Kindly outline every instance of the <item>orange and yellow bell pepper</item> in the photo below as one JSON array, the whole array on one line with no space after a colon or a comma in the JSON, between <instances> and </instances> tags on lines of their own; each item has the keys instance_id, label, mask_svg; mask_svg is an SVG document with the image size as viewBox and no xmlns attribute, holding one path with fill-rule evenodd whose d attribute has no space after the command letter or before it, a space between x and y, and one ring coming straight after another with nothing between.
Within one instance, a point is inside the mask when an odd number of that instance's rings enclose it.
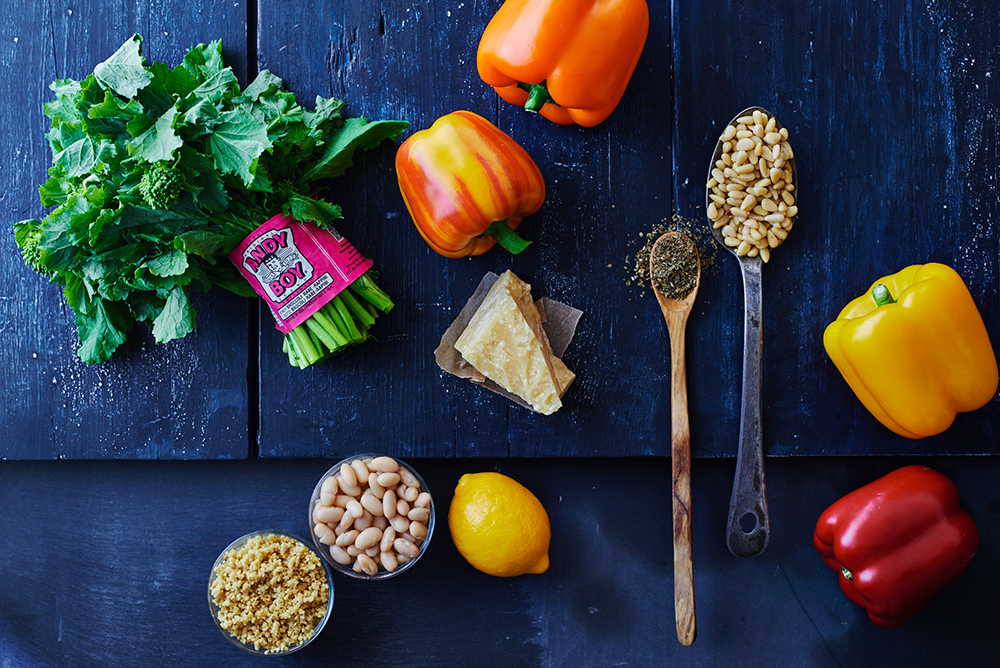
<instances>
[{"instance_id":1,"label":"orange and yellow bell pepper","mask_svg":"<svg viewBox=\"0 0 1000 668\"><path fill-rule=\"evenodd\" d=\"M824 346L831 359L865 407L884 425L896 433L914 439L939 434L950 426L959 412L968 412L982 407L995 395L998 385L997 361L983 320L965 283L953 269L942 264L931 263L924 265L914 265L876 281L867 293L849 303L824 333Z\"/></svg>"},{"instance_id":2,"label":"orange and yellow bell pepper","mask_svg":"<svg viewBox=\"0 0 1000 668\"><path fill-rule=\"evenodd\" d=\"M413 134L398 149L395 163L400 190L411 217L420 233L433 250L444 256L454 258L481 255L498 243L515 254L530 244L515 233L523 217L537 212L545 200L545 184L539 168L525 150L510 137L484 118L468 111L457 111L439 118L430 128Z\"/></svg>"},{"instance_id":3,"label":"orange and yellow bell pepper","mask_svg":"<svg viewBox=\"0 0 1000 668\"><path fill-rule=\"evenodd\" d=\"M536 112L558 124L592 127L605 120L619 103L637 64L648 34L649 16L646 0L506 0L487 26L478 47L477 66L481 78L506 101Z\"/></svg>"}]
</instances>

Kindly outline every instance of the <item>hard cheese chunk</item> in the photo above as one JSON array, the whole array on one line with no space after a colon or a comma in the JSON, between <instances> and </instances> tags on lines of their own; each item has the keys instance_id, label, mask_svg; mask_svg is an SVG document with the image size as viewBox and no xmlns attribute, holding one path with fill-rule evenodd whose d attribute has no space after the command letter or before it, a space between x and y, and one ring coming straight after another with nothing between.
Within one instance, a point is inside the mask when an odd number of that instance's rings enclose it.
<instances>
[{"instance_id":1,"label":"hard cheese chunk","mask_svg":"<svg viewBox=\"0 0 1000 668\"><path fill-rule=\"evenodd\" d=\"M531 298L530 287L508 270L494 284L464 331L455 344L455 348L481 373L508 391L522 398L537 412L548 415L562 407L560 396L574 375L552 353L547 337L542 327L540 315Z\"/></svg>"}]
</instances>

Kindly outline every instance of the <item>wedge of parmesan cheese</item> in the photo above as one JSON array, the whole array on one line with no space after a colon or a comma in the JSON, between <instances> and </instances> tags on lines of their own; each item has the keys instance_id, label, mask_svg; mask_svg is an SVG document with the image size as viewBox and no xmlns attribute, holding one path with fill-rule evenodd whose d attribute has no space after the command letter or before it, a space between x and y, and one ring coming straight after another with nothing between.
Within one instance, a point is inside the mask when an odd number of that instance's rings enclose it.
<instances>
[{"instance_id":1,"label":"wedge of parmesan cheese","mask_svg":"<svg viewBox=\"0 0 1000 668\"><path fill-rule=\"evenodd\" d=\"M508 391L520 397L537 412L548 415L561 408L561 395L575 376L552 352L537 309L531 297L530 286L507 270L494 284L454 346L475 369Z\"/></svg>"}]
</instances>

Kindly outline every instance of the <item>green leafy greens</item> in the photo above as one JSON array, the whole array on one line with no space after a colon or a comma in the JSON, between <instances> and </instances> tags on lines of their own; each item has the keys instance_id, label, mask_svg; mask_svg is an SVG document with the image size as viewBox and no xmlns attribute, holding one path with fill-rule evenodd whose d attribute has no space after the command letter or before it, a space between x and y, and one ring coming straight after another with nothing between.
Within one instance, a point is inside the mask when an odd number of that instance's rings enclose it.
<instances>
[{"instance_id":1,"label":"green leafy greens","mask_svg":"<svg viewBox=\"0 0 1000 668\"><path fill-rule=\"evenodd\" d=\"M303 108L275 74L264 70L242 91L231 68L224 66L220 41L192 48L177 67L147 63L141 54L142 38L136 34L81 82L64 78L50 84L56 98L43 106L53 125L47 135L53 154L48 180L38 189L43 207L54 207L42 220L32 219L15 223L15 238L28 266L63 287L65 298L74 312L81 344L78 354L88 364L108 360L137 321L149 323L156 343L184 337L194 329L197 317L189 295L218 286L251 298L253 291L225 256L261 223L279 212L326 228L341 217L340 207L312 195L319 180L338 177L352 165L353 154L399 136L407 122L343 118L341 100L317 97L313 111ZM378 311L387 312L393 304L375 283L374 271L284 339L292 363L303 367L363 338Z\"/></svg>"}]
</instances>

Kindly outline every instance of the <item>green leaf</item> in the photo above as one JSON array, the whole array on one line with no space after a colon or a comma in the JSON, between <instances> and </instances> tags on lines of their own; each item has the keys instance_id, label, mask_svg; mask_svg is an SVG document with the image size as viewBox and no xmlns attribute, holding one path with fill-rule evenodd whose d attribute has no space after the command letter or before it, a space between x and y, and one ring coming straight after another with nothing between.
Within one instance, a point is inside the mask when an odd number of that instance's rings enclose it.
<instances>
[{"instance_id":1,"label":"green leaf","mask_svg":"<svg viewBox=\"0 0 1000 668\"><path fill-rule=\"evenodd\" d=\"M103 102L90 107L87 114L87 118L83 120L84 127L88 133L110 137L126 134L129 121L144 111L136 99L125 102L107 90Z\"/></svg>"},{"instance_id":2,"label":"green leaf","mask_svg":"<svg viewBox=\"0 0 1000 668\"><path fill-rule=\"evenodd\" d=\"M362 117L348 119L342 127L334 133L323 155L312 168L306 171L301 180L306 183L325 178L334 178L340 176L353 164L352 159L355 151L372 149L386 139L394 139L408 127L407 121L384 121L370 122Z\"/></svg>"},{"instance_id":3,"label":"green leaf","mask_svg":"<svg viewBox=\"0 0 1000 668\"><path fill-rule=\"evenodd\" d=\"M73 178L82 176L90 172L96 163L96 159L93 142L89 137L83 137L53 156L53 164L62 170L68 178Z\"/></svg>"},{"instance_id":4,"label":"green leaf","mask_svg":"<svg viewBox=\"0 0 1000 668\"><path fill-rule=\"evenodd\" d=\"M317 95L315 102L315 107L312 112L306 111L304 115L307 126L311 129L318 129L324 123L331 120L339 119L341 115L341 111L344 105L344 101L333 98L324 98Z\"/></svg>"},{"instance_id":5,"label":"green leaf","mask_svg":"<svg viewBox=\"0 0 1000 668\"><path fill-rule=\"evenodd\" d=\"M183 275L187 270L189 265L187 254L180 250L172 250L146 261L144 264L154 275L162 277L169 277Z\"/></svg>"},{"instance_id":6,"label":"green leaf","mask_svg":"<svg viewBox=\"0 0 1000 668\"><path fill-rule=\"evenodd\" d=\"M206 81L219 72L224 68L221 46L221 41L217 40L207 45L201 44L191 48L185 56L183 62L183 66L202 81Z\"/></svg>"},{"instance_id":7,"label":"green leaf","mask_svg":"<svg viewBox=\"0 0 1000 668\"><path fill-rule=\"evenodd\" d=\"M142 38L136 33L127 41L108 59L95 67L94 74L99 82L105 87L111 89L120 96L129 99L135 97L138 91L148 85L154 76L144 68L141 52Z\"/></svg>"},{"instance_id":8,"label":"green leaf","mask_svg":"<svg viewBox=\"0 0 1000 668\"><path fill-rule=\"evenodd\" d=\"M258 74L254 81L250 83L243 92L244 97L252 101L258 101L262 96L266 97L278 91L283 87L283 83L282 79L267 70L262 70Z\"/></svg>"},{"instance_id":9,"label":"green leaf","mask_svg":"<svg viewBox=\"0 0 1000 668\"><path fill-rule=\"evenodd\" d=\"M121 304L91 296L82 278L73 275L65 286L64 292L68 303L75 310L75 320L81 344L77 353L81 360L89 364L106 361L125 340L127 332L131 329L133 323L126 307Z\"/></svg>"},{"instance_id":10,"label":"green leaf","mask_svg":"<svg viewBox=\"0 0 1000 668\"><path fill-rule=\"evenodd\" d=\"M213 157L216 168L223 174L237 174L248 187L253 182L254 176L251 169L255 161L264 151L273 145L268 138L266 126L253 118L249 113L241 108L222 114L220 123L206 139L206 144L209 152Z\"/></svg>"},{"instance_id":11,"label":"green leaf","mask_svg":"<svg viewBox=\"0 0 1000 668\"><path fill-rule=\"evenodd\" d=\"M316 223L320 228L328 228L336 221L342 219L342 212L341 207L329 203L321 199L316 199L298 194L294 194L289 198L285 213L300 221Z\"/></svg>"},{"instance_id":12,"label":"green leaf","mask_svg":"<svg viewBox=\"0 0 1000 668\"><path fill-rule=\"evenodd\" d=\"M224 248L228 237L218 233L202 230L193 230L175 238L174 243L175 248L185 253L198 256L213 264L215 263L215 258Z\"/></svg>"},{"instance_id":13,"label":"green leaf","mask_svg":"<svg viewBox=\"0 0 1000 668\"><path fill-rule=\"evenodd\" d=\"M152 331L155 342L162 343L184 337L196 327L196 314L183 288L178 286L171 291L159 315L154 319Z\"/></svg>"},{"instance_id":14,"label":"green leaf","mask_svg":"<svg viewBox=\"0 0 1000 668\"><path fill-rule=\"evenodd\" d=\"M183 146L184 142L177 134L173 127L179 111L175 105L157 119L152 127L132 141L131 145L133 154L149 163L173 160L173 152Z\"/></svg>"},{"instance_id":15,"label":"green leaf","mask_svg":"<svg viewBox=\"0 0 1000 668\"><path fill-rule=\"evenodd\" d=\"M40 199L43 207L48 208L52 206L65 204L68 195L63 186L67 183L63 179L53 176L43 183L39 188Z\"/></svg>"},{"instance_id":16,"label":"green leaf","mask_svg":"<svg viewBox=\"0 0 1000 668\"><path fill-rule=\"evenodd\" d=\"M215 102L228 93L235 93L239 91L237 78L230 68L225 68L212 76L197 88L192 93L197 99Z\"/></svg>"}]
</instances>

